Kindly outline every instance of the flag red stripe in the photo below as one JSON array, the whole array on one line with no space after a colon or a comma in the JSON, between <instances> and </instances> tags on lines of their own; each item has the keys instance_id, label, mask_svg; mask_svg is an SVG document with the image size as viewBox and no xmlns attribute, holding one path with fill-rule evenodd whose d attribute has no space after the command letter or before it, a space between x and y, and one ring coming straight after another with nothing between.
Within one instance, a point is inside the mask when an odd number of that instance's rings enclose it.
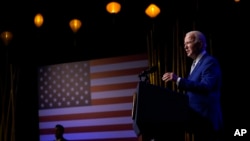
<instances>
[{"instance_id":1,"label":"flag red stripe","mask_svg":"<svg viewBox=\"0 0 250 141\"><path fill-rule=\"evenodd\" d=\"M101 59L91 60L90 62L90 66L93 66L107 64L118 63L131 61L140 60L147 60L147 54L137 54L139 55L124 56L120 57L116 57Z\"/></svg>"},{"instance_id":2,"label":"flag red stripe","mask_svg":"<svg viewBox=\"0 0 250 141\"><path fill-rule=\"evenodd\" d=\"M130 82L130 83L114 84L105 85L97 86L91 86L91 92L97 92L106 91L115 90L126 89L130 89L134 88L135 89L137 85L138 82Z\"/></svg>"},{"instance_id":3,"label":"flag red stripe","mask_svg":"<svg viewBox=\"0 0 250 141\"><path fill-rule=\"evenodd\" d=\"M100 105L109 104L124 103L132 103L133 101L133 96L126 96L128 97L123 97L109 98L95 99L93 99L91 105Z\"/></svg>"},{"instance_id":4,"label":"flag red stripe","mask_svg":"<svg viewBox=\"0 0 250 141\"><path fill-rule=\"evenodd\" d=\"M65 120L73 120L86 119L101 118L114 117L118 117L131 115L131 110L125 110L123 111L115 111L105 112L91 113L75 114L65 115L61 116L63 115L46 116L40 116L39 119L40 122L45 122Z\"/></svg>"},{"instance_id":5,"label":"flag red stripe","mask_svg":"<svg viewBox=\"0 0 250 141\"><path fill-rule=\"evenodd\" d=\"M113 125L97 126L90 126L74 127L69 127L65 128L65 133L73 133L90 132L97 132L112 131L127 130L131 130L132 126L132 124L125 124L121 125ZM47 129L41 129L40 131L40 135L49 134L54 134L55 130L54 128L51 128Z\"/></svg>"},{"instance_id":6,"label":"flag red stripe","mask_svg":"<svg viewBox=\"0 0 250 141\"><path fill-rule=\"evenodd\" d=\"M131 75L138 74L143 70L147 68L148 67L144 67L140 68L128 69L113 71L102 72L92 73L90 75L91 79L101 78L108 77L120 76L125 75Z\"/></svg>"}]
</instances>

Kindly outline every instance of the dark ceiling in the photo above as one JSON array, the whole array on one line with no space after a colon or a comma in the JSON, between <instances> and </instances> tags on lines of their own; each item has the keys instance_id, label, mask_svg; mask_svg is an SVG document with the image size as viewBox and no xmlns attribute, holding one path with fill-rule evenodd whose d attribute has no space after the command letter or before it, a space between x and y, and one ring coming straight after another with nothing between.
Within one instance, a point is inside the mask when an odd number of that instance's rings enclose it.
<instances>
[{"instance_id":1,"label":"dark ceiling","mask_svg":"<svg viewBox=\"0 0 250 141\"><path fill-rule=\"evenodd\" d=\"M58 63L68 61L80 60L105 57L125 54L141 52L147 49L146 35L151 27L153 23L157 23L159 27L163 28L170 25L178 18L184 20L197 19L208 23L212 19L227 17L233 7L233 0L224 0L220 1L212 0L161 0L146 0L142 1L134 0L118 0L122 6L120 13L116 15L109 14L106 10L105 7L109 0L71 1L67 0L61 1L46 1L42 0L22 1L9 1L0 1L0 32L9 31L13 32L13 38L8 48L10 55L14 60L23 61L34 61L39 64L54 63ZM144 13L145 9L150 3L156 3L161 9L161 13L157 18L151 19ZM69 26L69 21L74 18L79 18L82 22L82 28L74 35ZM44 24L38 29L33 22L34 16L38 13L42 13L44 17Z\"/></svg>"}]
</instances>

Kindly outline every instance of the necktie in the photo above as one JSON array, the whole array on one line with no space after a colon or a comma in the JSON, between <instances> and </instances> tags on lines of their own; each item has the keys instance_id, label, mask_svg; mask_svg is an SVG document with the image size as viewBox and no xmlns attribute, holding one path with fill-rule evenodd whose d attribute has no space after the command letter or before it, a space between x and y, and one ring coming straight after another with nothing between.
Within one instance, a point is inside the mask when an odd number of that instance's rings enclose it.
<instances>
[{"instance_id":1,"label":"necktie","mask_svg":"<svg viewBox=\"0 0 250 141\"><path fill-rule=\"evenodd\" d=\"M190 73L190 75L195 67L196 63L196 61L194 60L191 67Z\"/></svg>"}]
</instances>

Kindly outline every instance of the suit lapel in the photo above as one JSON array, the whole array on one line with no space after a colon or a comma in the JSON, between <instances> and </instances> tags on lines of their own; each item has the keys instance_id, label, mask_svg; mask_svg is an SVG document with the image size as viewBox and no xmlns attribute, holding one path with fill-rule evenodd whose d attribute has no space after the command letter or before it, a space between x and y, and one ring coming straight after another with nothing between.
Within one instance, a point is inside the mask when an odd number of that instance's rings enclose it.
<instances>
[{"instance_id":1,"label":"suit lapel","mask_svg":"<svg viewBox=\"0 0 250 141\"><path fill-rule=\"evenodd\" d=\"M197 63L191 74L190 74L188 78L190 78L188 79L193 78L191 77L196 74L194 73L198 70L204 59L205 57L206 59L207 54L204 54L201 58Z\"/></svg>"}]
</instances>

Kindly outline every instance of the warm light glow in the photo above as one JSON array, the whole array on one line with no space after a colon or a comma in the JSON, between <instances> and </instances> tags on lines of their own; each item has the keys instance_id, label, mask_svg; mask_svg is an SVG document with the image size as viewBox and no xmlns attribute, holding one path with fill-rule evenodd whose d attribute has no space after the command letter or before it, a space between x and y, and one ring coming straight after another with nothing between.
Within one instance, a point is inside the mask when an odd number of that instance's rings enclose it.
<instances>
[{"instance_id":1,"label":"warm light glow","mask_svg":"<svg viewBox=\"0 0 250 141\"><path fill-rule=\"evenodd\" d=\"M160 9L157 5L153 4L150 4L145 11L145 12L149 17L154 18L160 13Z\"/></svg>"},{"instance_id":2,"label":"warm light glow","mask_svg":"<svg viewBox=\"0 0 250 141\"><path fill-rule=\"evenodd\" d=\"M11 32L7 31L1 33L1 38L6 46L8 45L11 40L13 36Z\"/></svg>"},{"instance_id":3,"label":"warm light glow","mask_svg":"<svg viewBox=\"0 0 250 141\"><path fill-rule=\"evenodd\" d=\"M233 0L237 3L241 1L239 0Z\"/></svg>"},{"instance_id":4,"label":"warm light glow","mask_svg":"<svg viewBox=\"0 0 250 141\"><path fill-rule=\"evenodd\" d=\"M80 28L82 24L80 20L76 19L72 19L69 23L69 25L73 32L76 33Z\"/></svg>"},{"instance_id":5,"label":"warm light glow","mask_svg":"<svg viewBox=\"0 0 250 141\"><path fill-rule=\"evenodd\" d=\"M120 11L121 7L121 5L117 2L111 2L107 4L106 9L109 13L114 14L118 13Z\"/></svg>"},{"instance_id":6,"label":"warm light glow","mask_svg":"<svg viewBox=\"0 0 250 141\"><path fill-rule=\"evenodd\" d=\"M35 24L38 28L42 26L44 20L42 14L39 13L35 16L34 21Z\"/></svg>"}]
</instances>

